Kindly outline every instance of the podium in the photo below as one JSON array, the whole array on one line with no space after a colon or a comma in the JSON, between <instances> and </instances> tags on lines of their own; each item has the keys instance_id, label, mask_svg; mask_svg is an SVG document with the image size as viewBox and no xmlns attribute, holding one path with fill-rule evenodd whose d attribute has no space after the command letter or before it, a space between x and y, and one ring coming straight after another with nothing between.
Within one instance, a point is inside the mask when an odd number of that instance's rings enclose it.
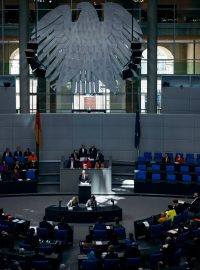
<instances>
[{"instance_id":1,"label":"podium","mask_svg":"<svg viewBox=\"0 0 200 270\"><path fill-rule=\"evenodd\" d=\"M78 195L79 197L79 203L86 203L89 198L90 200L91 194L91 184L87 183L80 183L78 187L79 187Z\"/></svg>"}]
</instances>

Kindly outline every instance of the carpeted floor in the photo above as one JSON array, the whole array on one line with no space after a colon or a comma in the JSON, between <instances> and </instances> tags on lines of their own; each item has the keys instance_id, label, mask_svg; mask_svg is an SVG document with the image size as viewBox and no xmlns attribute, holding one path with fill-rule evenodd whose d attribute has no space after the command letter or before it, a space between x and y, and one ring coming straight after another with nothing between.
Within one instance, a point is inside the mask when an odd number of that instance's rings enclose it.
<instances>
[{"instance_id":1,"label":"carpeted floor","mask_svg":"<svg viewBox=\"0 0 200 270\"><path fill-rule=\"evenodd\" d=\"M103 204L111 204L110 199L113 198L116 204L122 208L123 218L122 224L125 226L127 233L134 232L134 221L140 219L154 215L159 213L162 211L167 209L167 205L172 203L173 197L161 197L141 196L132 195L130 196L116 195L114 196L97 196L98 203ZM44 215L46 207L54 204L58 205L58 201L62 200L62 205L66 204L71 197L72 196L49 196L31 196L23 197L25 196L13 197L0 197L0 207L4 208L5 212L12 214L14 216L22 218L30 221L32 226L38 226L39 221L41 221ZM72 224L74 228L74 244L72 248L70 248L64 252L63 263L66 263L69 267L70 270L78 270L77 261L77 256L79 252L79 240L82 240L88 232L88 226L91 224ZM182 198L180 198L186 200L188 199Z\"/></svg>"}]
</instances>

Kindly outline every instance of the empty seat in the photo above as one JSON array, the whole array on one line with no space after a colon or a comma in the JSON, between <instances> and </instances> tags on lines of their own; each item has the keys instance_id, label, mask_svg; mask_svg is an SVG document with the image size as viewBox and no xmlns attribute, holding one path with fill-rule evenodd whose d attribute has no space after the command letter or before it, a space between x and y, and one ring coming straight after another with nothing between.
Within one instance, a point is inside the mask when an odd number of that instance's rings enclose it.
<instances>
[{"instance_id":1,"label":"empty seat","mask_svg":"<svg viewBox=\"0 0 200 270\"><path fill-rule=\"evenodd\" d=\"M144 171L140 171L136 173L136 180L141 182L145 182L146 180L146 172Z\"/></svg>"},{"instance_id":2,"label":"empty seat","mask_svg":"<svg viewBox=\"0 0 200 270\"><path fill-rule=\"evenodd\" d=\"M183 174L182 177L182 181L185 183L191 183L191 175Z\"/></svg>"},{"instance_id":3,"label":"empty seat","mask_svg":"<svg viewBox=\"0 0 200 270\"><path fill-rule=\"evenodd\" d=\"M98 267L97 260L93 259L85 259L87 260L82 260L81 265L81 269L86 270L93 270L98 269Z\"/></svg>"},{"instance_id":4,"label":"empty seat","mask_svg":"<svg viewBox=\"0 0 200 270\"><path fill-rule=\"evenodd\" d=\"M189 172L189 166L185 165L181 166L180 167L180 171L183 172Z\"/></svg>"},{"instance_id":5,"label":"empty seat","mask_svg":"<svg viewBox=\"0 0 200 270\"><path fill-rule=\"evenodd\" d=\"M146 164L138 164L137 169L141 171L146 171L147 167L146 168Z\"/></svg>"},{"instance_id":6,"label":"empty seat","mask_svg":"<svg viewBox=\"0 0 200 270\"><path fill-rule=\"evenodd\" d=\"M152 159L152 153L150 152L144 152L144 155L145 161L151 161Z\"/></svg>"},{"instance_id":7,"label":"empty seat","mask_svg":"<svg viewBox=\"0 0 200 270\"><path fill-rule=\"evenodd\" d=\"M36 178L36 170L34 169L30 169L26 171L26 178L28 179L35 180Z\"/></svg>"},{"instance_id":8,"label":"empty seat","mask_svg":"<svg viewBox=\"0 0 200 270\"><path fill-rule=\"evenodd\" d=\"M192 153L186 153L186 156L185 161L188 163L194 163L195 161L194 154Z\"/></svg>"},{"instance_id":9,"label":"empty seat","mask_svg":"<svg viewBox=\"0 0 200 270\"><path fill-rule=\"evenodd\" d=\"M162 162L162 153L160 152L155 152L154 155L154 161L157 162Z\"/></svg>"},{"instance_id":10,"label":"empty seat","mask_svg":"<svg viewBox=\"0 0 200 270\"><path fill-rule=\"evenodd\" d=\"M200 174L200 166L196 166L198 167L195 167L195 172Z\"/></svg>"},{"instance_id":11,"label":"empty seat","mask_svg":"<svg viewBox=\"0 0 200 270\"><path fill-rule=\"evenodd\" d=\"M176 175L174 174L167 174L167 182L172 183L174 183L176 180Z\"/></svg>"},{"instance_id":12,"label":"empty seat","mask_svg":"<svg viewBox=\"0 0 200 270\"><path fill-rule=\"evenodd\" d=\"M155 171L160 171L160 165L156 164L152 164L152 170Z\"/></svg>"},{"instance_id":13,"label":"empty seat","mask_svg":"<svg viewBox=\"0 0 200 270\"><path fill-rule=\"evenodd\" d=\"M156 183L159 182L160 182L161 178L161 174L154 174L153 172L152 177L152 182Z\"/></svg>"},{"instance_id":14,"label":"empty seat","mask_svg":"<svg viewBox=\"0 0 200 270\"><path fill-rule=\"evenodd\" d=\"M166 165L166 171L174 171L175 170L175 166L173 165Z\"/></svg>"}]
</instances>

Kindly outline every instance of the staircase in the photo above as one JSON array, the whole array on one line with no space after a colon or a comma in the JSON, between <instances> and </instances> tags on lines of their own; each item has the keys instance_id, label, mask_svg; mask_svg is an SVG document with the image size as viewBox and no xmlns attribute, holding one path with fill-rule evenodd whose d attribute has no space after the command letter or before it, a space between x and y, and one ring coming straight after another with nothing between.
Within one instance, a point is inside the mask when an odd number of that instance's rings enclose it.
<instances>
[{"instance_id":1,"label":"staircase","mask_svg":"<svg viewBox=\"0 0 200 270\"><path fill-rule=\"evenodd\" d=\"M60 192L60 160L48 160L44 161L40 161L39 167L38 184L38 193L55 193Z\"/></svg>"},{"instance_id":2,"label":"staircase","mask_svg":"<svg viewBox=\"0 0 200 270\"><path fill-rule=\"evenodd\" d=\"M117 193L134 193L134 176L135 176L134 172L135 168L135 164L134 161L113 161L112 164L112 190Z\"/></svg>"}]
</instances>

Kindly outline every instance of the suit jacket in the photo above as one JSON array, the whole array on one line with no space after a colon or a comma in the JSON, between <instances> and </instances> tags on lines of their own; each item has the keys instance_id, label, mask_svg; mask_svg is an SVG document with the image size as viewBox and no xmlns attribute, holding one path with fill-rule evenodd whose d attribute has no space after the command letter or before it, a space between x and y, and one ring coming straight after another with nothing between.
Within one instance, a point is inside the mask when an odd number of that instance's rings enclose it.
<instances>
[{"instance_id":1,"label":"suit jacket","mask_svg":"<svg viewBox=\"0 0 200 270\"><path fill-rule=\"evenodd\" d=\"M82 183L80 182L85 183L89 183L90 181L89 182L89 177L86 173L85 175L85 179L82 174L79 176L79 182Z\"/></svg>"}]
</instances>

